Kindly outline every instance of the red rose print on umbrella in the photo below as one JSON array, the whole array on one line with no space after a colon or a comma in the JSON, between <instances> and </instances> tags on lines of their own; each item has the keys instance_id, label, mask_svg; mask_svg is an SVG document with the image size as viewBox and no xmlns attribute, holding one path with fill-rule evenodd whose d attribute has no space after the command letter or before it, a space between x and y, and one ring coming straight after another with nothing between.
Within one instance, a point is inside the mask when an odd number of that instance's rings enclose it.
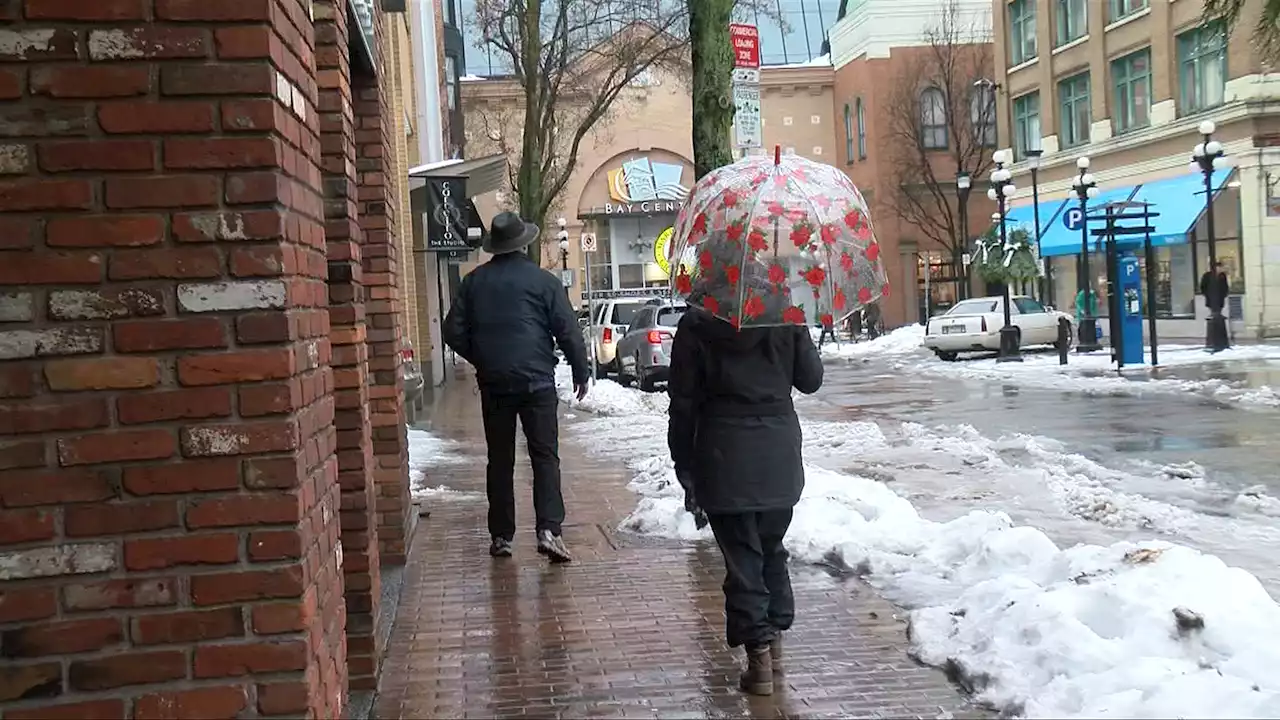
<instances>
[{"instance_id":1,"label":"red rose print on umbrella","mask_svg":"<svg viewBox=\"0 0 1280 720\"><path fill-rule=\"evenodd\" d=\"M785 309L782 314L782 319L785 323L802 325L806 324L806 317L804 309L798 306L792 306Z\"/></svg>"}]
</instances>

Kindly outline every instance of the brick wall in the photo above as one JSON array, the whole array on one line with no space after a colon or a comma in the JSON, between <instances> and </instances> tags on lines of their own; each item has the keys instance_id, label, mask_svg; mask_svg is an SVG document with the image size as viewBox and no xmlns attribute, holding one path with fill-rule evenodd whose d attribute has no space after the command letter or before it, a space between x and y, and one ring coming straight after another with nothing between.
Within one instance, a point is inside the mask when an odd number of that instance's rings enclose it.
<instances>
[{"instance_id":1,"label":"brick wall","mask_svg":"<svg viewBox=\"0 0 1280 720\"><path fill-rule=\"evenodd\" d=\"M212 2L205 0L5 0L0 7L0 223L0 657L0 713L5 717L125 717L340 716L347 688L335 398L326 296L344 286L327 286L314 37L307 0ZM356 311L339 310L342 373L349 373ZM389 413L375 407L380 464L387 456ZM387 368L376 366L371 401L386 404ZM350 374L343 374L343 407L350 399ZM381 341L370 345L384 364Z\"/></svg>"},{"instance_id":2,"label":"brick wall","mask_svg":"<svg viewBox=\"0 0 1280 720\"><path fill-rule=\"evenodd\" d=\"M360 222L364 235L363 266L367 294L370 401L375 459L374 478L377 486L376 517L379 553L383 563L404 564L406 553L406 532L412 507L409 496L403 383L400 352L404 335L404 309L399 284L401 251L396 236L396 191L391 179L408 170L397 167L394 142L389 134L394 126L386 120L391 107L387 72L381 72L378 78L354 78L357 156L356 165L359 180ZM383 55L383 16L378 12L375 16L377 66L385 70L388 60Z\"/></svg>"},{"instance_id":3,"label":"brick wall","mask_svg":"<svg viewBox=\"0 0 1280 720\"><path fill-rule=\"evenodd\" d=\"M359 26L348 27L346 0L318 2L315 7L318 75L320 79L320 114L329 278L329 292L338 442L339 482L342 492L341 521L347 612L348 668L352 690L372 689L376 681L378 604L380 587L375 523L370 521L374 506L373 455L369 408L367 335L361 247L363 236L358 220L355 135L349 51L349 33L360 33Z\"/></svg>"}]
</instances>

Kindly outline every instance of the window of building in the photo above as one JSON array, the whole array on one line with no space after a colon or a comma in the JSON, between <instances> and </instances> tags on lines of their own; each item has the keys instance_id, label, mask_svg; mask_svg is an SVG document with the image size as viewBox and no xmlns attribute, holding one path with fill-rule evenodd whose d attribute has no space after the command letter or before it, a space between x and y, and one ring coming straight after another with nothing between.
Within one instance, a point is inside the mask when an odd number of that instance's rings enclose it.
<instances>
[{"instance_id":1,"label":"window of building","mask_svg":"<svg viewBox=\"0 0 1280 720\"><path fill-rule=\"evenodd\" d=\"M1180 111L1184 114L1196 112L1222 104L1227 76L1226 45L1224 28L1219 22L1185 32L1177 37L1177 46L1180 81Z\"/></svg>"},{"instance_id":2,"label":"window of building","mask_svg":"<svg viewBox=\"0 0 1280 720\"><path fill-rule=\"evenodd\" d=\"M1115 107L1112 113L1117 132L1123 132L1148 126L1150 122L1151 92L1151 76L1150 49L1145 49L1117 59L1112 64L1112 76L1115 94L1114 99Z\"/></svg>"},{"instance_id":3,"label":"window of building","mask_svg":"<svg viewBox=\"0 0 1280 720\"><path fill-rule=\"evenodd\" d=\"M973 88L970 98L971 123L976 141L984 147L994 147L997 141L995 99L994 85L988 82L982 81Z\"/></svg>"},{"instance_id":4,"label":"window of building","mask_svg":"<svg viewBox=\"0 0 1280 720\"><path fill-rule=\"evenodd\" d=\"M854 163L854 136L853 115L849 104L845 104L843 110L844 125L846 138L846 159L848 165Z\"/></svg>"},{"instance_id":5,"label":"window of building","mask_svg":"<svg viewBox=\"0 0 1280 720\"><path fill-rule=\"evenodd\" d=\"M1035 0L1014 0L1009 6L1009 27L1010 61L1012 65L1018 65L1037 57L1036 10Z\"/></svg>"},{"instance_id":6,"label":"window of building","mask_svg":"<svg viewBox=\"0 0 1280 720\"><path fill-rule=\"evenodd\" d=\"M857 97L856 103L857 143L859 159L866 159L867 155L866 142L866 129L863 99Z\"/></svg>"},{"instance_id":7,"label":"window of building","mask_svg":"<svg viewBox=\"0 0 1280 720\"><path fill-rule=\"evenodd\" d=\"M1040 99L1038 90L1015 98L1013 102L1014 145L1015 157L1020 160L1026 158L1028 150L1039 149L1042 137L1040 115Z\"/></svg>"},{"instance_id":8,"label":"window of building","mask_svg":"<svg viewBox=\"0 0 1280 720\"><path fill-rule=\"evenodd\" d=\"M1083 37L1088 32L1087 15L1088 0L1055 0L1056 11L1055 16L1056 45L1061 46Z\"/></svg>"},{"instance_id":9,"label":"window of building","mask_svg":"<svg viewBox=\"0 0 1280 720\"><path fill-rule=\"evenodd\" d=\"M458 107L459 80L457 72L457 59L452 55L445 55L445 78L446 84L447 106L450 111L455 111Z\"/></svg>"},{"instance_id":10,"label":"window of building","mask_svg":"<svg viewBox=\"0 0 1280 720\"><path fill-rule=\"evenodd\" d=\"M1091 119L1090 78L1087 71L1061 81L1058 86L1060 105L1060 146L1066 148L1089 143Z\"/></svg>"},{"instance_id":11,"label":"window of building","mask_svg":"<svg viewBox=\"0 0 1280 720\"><path fill-rule=\"evenodd\" d=\"M1109 0L1109 5L1110 11L1109 18L1112 23L1142 10L1149 6L1149 0Z\"/></svg>"},{"instance_id":12,"label":"window of building","mask_svg":"<svg viewBox=\"0 0 1280 720\"><path fill-rule=\"evenodd\" d=\"M921 142L924 149L944 149L948 147L948 134L945 96L940 88L930 87L922 91L920 97Z\"/></svg>"}]
</instances>

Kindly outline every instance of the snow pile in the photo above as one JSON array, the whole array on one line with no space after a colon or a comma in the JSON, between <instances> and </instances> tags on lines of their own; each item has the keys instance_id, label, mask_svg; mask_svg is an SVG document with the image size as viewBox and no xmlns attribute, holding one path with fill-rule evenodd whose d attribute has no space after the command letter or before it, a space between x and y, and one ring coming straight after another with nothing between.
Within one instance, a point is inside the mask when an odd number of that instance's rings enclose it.
<instances>
[{"instance_id":1,"label":"snow pile","mask_svg":"<svg viewBox=\"0 0 1280 720\"><path fill-rule=\"evenodd\" d=\"M829 341L822 346L823 357L857 359L879 357L902 356L925 353L922 344L925 332L923 325L911 324L894 330L872 340L856 342L841 341L839 344Z\"/></svg>"},{"instance_id":2,"label":"snow pile","mask_svg":"<svg viewBox=\"0 0 1280 720\"><path fill-rule=\"evenodd\" d=\"M464 464L468 459L460 453L460 444L455 441L441 438L427 431L411 427L407 428L409 477L411 492L415 498L441 494L449 489L443 487L431 488L426 485L428 470L436 467Z\"/></svg>"}]
</instances>

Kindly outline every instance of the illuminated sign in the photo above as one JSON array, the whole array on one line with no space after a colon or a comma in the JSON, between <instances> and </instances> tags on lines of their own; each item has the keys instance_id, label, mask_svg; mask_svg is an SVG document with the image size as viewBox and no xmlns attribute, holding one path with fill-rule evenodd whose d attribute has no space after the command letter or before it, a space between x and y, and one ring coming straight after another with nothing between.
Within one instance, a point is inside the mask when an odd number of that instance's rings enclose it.
<instances>
[{"instance_id":1,"label":"illuminated sign","mask_svg":"<svg viewBox=\"0 0 1280 720\"><path fill-rule=\"evenodd\" d=\"M605 203L605 214L624 214L678 211L690 190L681 183L684 171L683 164L652 162L646 156L625 161L620 168L608 171L607 176L609 194L614 203Z\"/></svg>"}]
</instances>

